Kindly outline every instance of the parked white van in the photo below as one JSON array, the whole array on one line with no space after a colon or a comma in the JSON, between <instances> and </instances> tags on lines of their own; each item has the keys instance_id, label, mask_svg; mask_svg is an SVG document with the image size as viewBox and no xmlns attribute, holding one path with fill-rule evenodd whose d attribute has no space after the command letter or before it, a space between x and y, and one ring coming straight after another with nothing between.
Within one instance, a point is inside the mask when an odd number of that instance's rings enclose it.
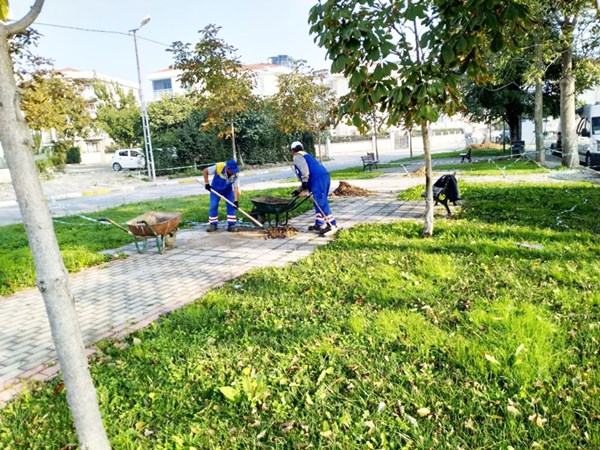
<instances>
[{"instance_id":1,"label":"parked white van","mask_svg":"<svg viewBox=\"0 0 600 450\"><path fill-rule=\"evenodd\" d=\"M111 164L112 168L116 171L120 171L123 169L136 170L145 168L145 159L141 148L134 148L132 149L121 149L116 151L112 159Z\"/></svg>"},{"instance_id":2,"label":"parked white van","mask_svg":"<svg viewBox=\"0 0 600 450\"><path fill-rule=\"evenodd\" d=\"M588 167L600 167L600 104L597 103L593 105L585 105L575 110L580 119L577 128L578 150L580 163Z\"/></svg>"}]
</instances>

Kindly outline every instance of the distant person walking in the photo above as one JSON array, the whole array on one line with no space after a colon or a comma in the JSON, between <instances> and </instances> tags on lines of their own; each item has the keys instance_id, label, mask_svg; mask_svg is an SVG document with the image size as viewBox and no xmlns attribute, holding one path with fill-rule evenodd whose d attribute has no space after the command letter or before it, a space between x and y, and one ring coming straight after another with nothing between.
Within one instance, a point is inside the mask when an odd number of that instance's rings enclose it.
<instances>
[{"instance_id":1,"label":"distant person walking","mask_svg":"<svg viewBox=\"0 0 600 450\"><path fill-rule=\"evenodd\" d=\"M233 232L237 232L236 223L237 219L236 214L236 208L239 203L239 181L237 176L239 169L235 160L229 160L225 162L220 162L203 170L204 181L206 190L210 191L209 223L208 232L213 232L217 231L218 225L218 209L220 198L215 192L223 196L231 202L235 204L235 207L226 202L228 231ZM213 176L211 184L209 182L209 176Z\"/></svg>"},{"instance_id":2,"label":"distant person walking","mask_svg":"<svg viewBox=\"0 0 600 450\"><path fill-rule=\"evenodd\" d=\"M291 149L293 157L294 168L298 178L302 184L297 189L292 192L292 196L299 196L302 191L306 190L312 192L313 196L315 213L315 224L310 226L308 230L315 231L319 231L321 235L335 233L337 229L336 221L331 211L328 201L328 196L331 182L329 173L323 165L311 155L304 151L303 143L296 141L291 144Z\"/></svg>"}]
</instances>

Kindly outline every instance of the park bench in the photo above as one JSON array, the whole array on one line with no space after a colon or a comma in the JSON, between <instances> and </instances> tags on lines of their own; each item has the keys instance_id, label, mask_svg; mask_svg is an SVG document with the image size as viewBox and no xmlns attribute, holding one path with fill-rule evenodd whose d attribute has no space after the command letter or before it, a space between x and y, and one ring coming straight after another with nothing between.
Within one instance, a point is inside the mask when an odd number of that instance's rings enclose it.
<instances>
[{"instance_id":1,"label":"park bench","mask_svg":"<svg viewBox=\"0 0 600 450\"><path fill-rule=\"evenodd\" d=\"M467 152L458 154L461 158L461 165L466 159L469 163L472 162L472 155L471 157L472 150L470 147Z\"/></svg>"},{"instance_id":2,"label":"park bench","mask_svg":"<svg viewBox=\"0 0 600 450\"><path fill-rule=\"evenodd\" d=\"M525 141L521 140L511 141L511 146L510 151L511 149L511 155L521 156L524 153Z\"/></svg>"},{"instance_id":3,"label":"park bench","mask_svg":"<svg viewBox=\"0 0 600 450\"><path fill-rule=\"evenodd\" d=\"M367 153L367 155L365 156L361 156L362 161L363 165L363 171L365 171L368 167L370 171L372 169L374 165L376 169L377 168L377 164L379 164L379 160L375 160L374 153Z\"/></svg>"},{"instance_id":4,"label":"park bench","mask_svg":"<svg viewBox=\"0 0 600 450\"><path fill-rule=\"evenodd\" d=\"M433 198L435 202L434 206L441 204L444 206L449 216L452 215L449 205L450 201L454 206L457 206L457 201L460 200L460 196L456 179L453 175L443 175L433 184ZM422 197L426 197L426 193L422 193Z\"/></svg>"}]
</instances>

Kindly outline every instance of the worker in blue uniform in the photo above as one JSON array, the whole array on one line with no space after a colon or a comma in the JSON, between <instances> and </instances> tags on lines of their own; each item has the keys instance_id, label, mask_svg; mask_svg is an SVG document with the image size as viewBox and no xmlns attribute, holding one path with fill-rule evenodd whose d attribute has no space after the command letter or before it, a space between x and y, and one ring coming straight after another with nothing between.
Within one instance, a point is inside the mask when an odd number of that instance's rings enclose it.
<instances>
[{"instance_id":1,"label":"worker in blue uniform","mask_svg":"<svg viewBox=\"0 0 600 450\"><path fill-rule=\"evenodd\" d=\"M208 232L212 232L217 231L218 225L218 207L220 198L215 192L223 196L236 206L235 207L226 202L228 231L233 232L237 231L236 225L237 219L236 214L236 210L239 204L239 182L238 177L239 169L235 160L229 160L225 162L220 162L203 170L204 181L206 190L210 191L209 223ZM209 183L209 176L213 175L212 182Z\"/></svg>"},{"instance_id":2,"label":"worker in blue uniform","mask_svg":"<svg viewBox=\"0 0 600 450\"><path fill-rule=\"evenodd\" d=\"M328 197L331 182L329 173L323 165L311 155L304 151L303 143L296 141L291 144L294 167L297 176L301 182L301 186L292 192L292 196L298 196L304 190L310 191L313 195L315 214L315 224L309 227L309 231L317 231L324 235L329 235L337 231L337 224L329 206Z\"/></svg>"}]
</instances>

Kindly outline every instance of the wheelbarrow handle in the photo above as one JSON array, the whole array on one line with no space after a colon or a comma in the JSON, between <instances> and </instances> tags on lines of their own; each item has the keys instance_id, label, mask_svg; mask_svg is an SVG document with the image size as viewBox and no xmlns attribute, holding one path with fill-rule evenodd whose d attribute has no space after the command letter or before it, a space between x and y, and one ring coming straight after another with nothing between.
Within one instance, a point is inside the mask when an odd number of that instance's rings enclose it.
<instances>
[{"instance_id":1,"label":"wheelbarrow handle","mask_svg":"<svg viewBox=\"0 0 600 450\"><path fill-rule=\"evenodd\" d=\"M107 222L113 225L131 235L132 235L131 231L128 229L119 224L113 220L109 218L98 218L97 221L100 222Z\"/></svg>"},{"instance_id":2,"label":"wheelbarrow handle","mask_svg":"<svg viewBox=\"0 0 600 450\"><path fill-rule=\"evenodd\" d=\"M297 195L299 196L293 196L286 206L286 208L289 207L293 207L290 211L295 209L297 208L308 199L312 197L313 193L309 191L307 195L303 196ZM302 198L302 200L296 205L295 203Z\"/></svg>"},{"instance_id":3,"label":"wheelbarrow handle","mask_svg":"<svg viewBox=\"0 0 600 450\"><path fill-rule=\"evenodd\" d=\"M219 193L215 190L211 188L210 193L213 193L222 199L237 210L241 212L243 214L255 224L261 228L264 228L264 225L262 224L257 220L238 206L237 206L232 202L224 196Z\"/></svg>"}]
</instances>

